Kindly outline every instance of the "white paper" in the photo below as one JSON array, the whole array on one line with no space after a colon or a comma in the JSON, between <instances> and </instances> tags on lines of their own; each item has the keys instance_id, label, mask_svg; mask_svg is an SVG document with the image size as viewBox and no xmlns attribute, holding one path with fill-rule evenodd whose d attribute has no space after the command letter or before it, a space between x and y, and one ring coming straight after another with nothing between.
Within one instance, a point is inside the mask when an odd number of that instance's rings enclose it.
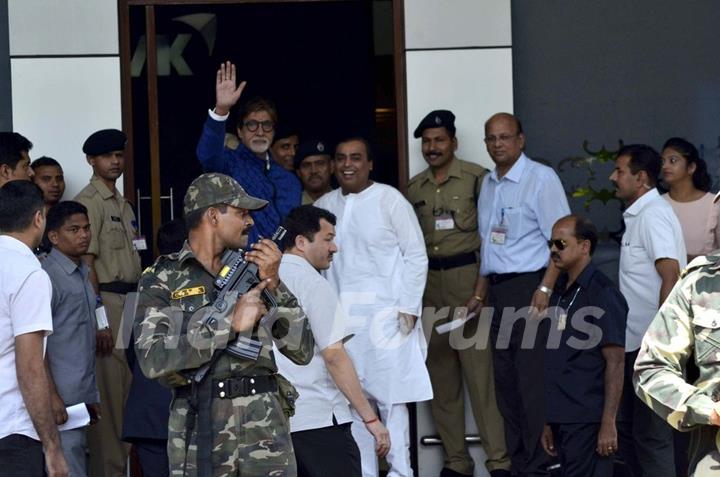
<instances>
[{"instance_id":1,"label":"white paper","mask_svg":"<svg viewBox=\"0 0 720 477\"><path fill-rule=\"evenodd\" d=\"M109 327L109 324L105 308L104 306L100 306L95 309L95 314L97 325L97 329L101 330Z\"/></svg>"},{"instance_id":2,"label":"white paper","mask_svg":"<svg viewBox=\"0 0 720 477\"><path fill-rule=\"evenodd\" d=\"M443 324L436 327L436 331L440 334L444 334L461 327L465 324L467 320L471 319L477 315L474 313L470 313L464 318L459 318Z\"/></svg>"},{"instance_id":3,"label":"white paper","mask_svg":"<svg viewBox=\"0 0 720 477\"><path fill-rule=\"evenodd\" d=\"M68 417L67 421L63 424L58 426L58 430L62 431L87 426L90 422L90 416L85 403L80 403L78 404L67 407L66 410Z\"/></svg>"}]
</instances>

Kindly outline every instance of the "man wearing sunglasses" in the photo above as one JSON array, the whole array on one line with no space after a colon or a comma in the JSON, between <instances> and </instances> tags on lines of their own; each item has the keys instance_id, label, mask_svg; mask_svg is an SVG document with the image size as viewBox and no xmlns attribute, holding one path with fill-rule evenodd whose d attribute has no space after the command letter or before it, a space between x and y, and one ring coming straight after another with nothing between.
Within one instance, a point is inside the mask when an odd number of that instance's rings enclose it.
<instances>
[{"instance_id":1,"label":"man wearing sunglasses","mask_svg":"<svg viewBox=\"0 0 720 477\"><path fill-rule=\"evenodd\" d=\"M546 241L551 238L552 225L560 218L570 213L565 193L559 178L553 169L530 159L524 154L525 138L520 121L509 113L496 113L485 123L485 139L487 150L496 166L495 170L484 176L478 202L478 217L481 246L480 275L473 294L480 304L494 308L490 336L492 344L494 375L498 407L504 419L507 450L511 460L513 473L521 475L546 475L548 457L540 445L540 438L545 420L544 412L543 358L546 344L547 323L543 321L534 340L524 340L525 334L537 329L537 322L531 319L531 310L545 310L559 272L550 261ZM518 320L513 314L522 314Z\"/></svg>"},{"instance_id":2,"label":"man wearing sunglasses","mask_svg":"<svg viewBox=\"0 0 720 477\"><path fill-rule=\"evenodd\" d=\"M611 477L613 473L613 459L618 449L616 420L623 384L625 329L628 306L617 287L591 260L598 240L597 228L587 219L571 215L559 220L553 228L552 237L548 242L552 262L562 273L556 284L549 306L550 338L545 357L546 421L541 442L544 449L550 456L559 456L562 467L562 475L568 477Z\"/></svg>"},{"instance_id":3,"label":"man wearing sunglasses","mask_svg":"<svg viewBox=\"0 0 720 477\"><path fill-rule=\"evenodd\" d=\"M273 141L277 119L277 113L273 104L261 98L254 98L243 104L238 114L237 133L241 144L235 149L225 147L225 124L231 108L237 103L246 84L244 81L237 85L235 65L228 61L220 66L216 78L216 104L214 109L209 111L196 151L199 160L206 172L217 172L232 176L250 195L268 201L268 206L260 210L251 212L255 225L250 232L249 244L257 242L259 236L270 237L291 210L301 204L301 186L294 174L286 170L272 158L270 147Z\"/></svg>"},{"instance_id":4,"label":"man wearing sunglasses","mask_svg":"<svg viewBox=\"0 0 720 477\"><path fill-rule=\"evenodd\" d=\"M625 382L620 417L620 454L635 475L651 475L655 477L675 477L675 471L672 428L633 393L632 384L633 369L643 337L649 325L677 281L680 271L686 264L686 250L680 224L672 208L659 194L656 187L661 167L661 157L650 145L627 145L618 152L614 170L609 179L616 187L616 196L627 205L623 215L626 230L622 237L619 274L620 289L629 304L626 335Z\"/></svg>"}]
</instances>

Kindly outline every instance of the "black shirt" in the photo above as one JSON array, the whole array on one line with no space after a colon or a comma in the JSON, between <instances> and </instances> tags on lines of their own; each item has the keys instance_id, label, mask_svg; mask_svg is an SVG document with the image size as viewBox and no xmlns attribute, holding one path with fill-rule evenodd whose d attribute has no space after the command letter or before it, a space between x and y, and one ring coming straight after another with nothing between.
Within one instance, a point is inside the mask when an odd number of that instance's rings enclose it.
<instances>
[{"instance_id":1,"label":"black shirt","mask_svg":"<svg viewBox=\"0 0 720 477\"><path fill-rule=\"evenodd\" d=\"M628 306L622 294L610 279L590 262L573 283L567 288L568 275L564 274L559 278L549 303L551 324L545 361L546 423L583 423L600 422L604 403L604 383L605 361L601 350L604 345L616 345L624 347Z\"/></svg>"}]
</instances>

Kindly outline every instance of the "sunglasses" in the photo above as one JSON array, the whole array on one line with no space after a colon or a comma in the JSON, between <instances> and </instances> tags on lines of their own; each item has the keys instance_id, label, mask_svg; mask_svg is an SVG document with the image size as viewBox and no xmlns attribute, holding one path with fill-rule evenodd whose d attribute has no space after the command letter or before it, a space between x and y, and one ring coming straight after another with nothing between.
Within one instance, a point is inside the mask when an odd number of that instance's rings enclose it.
<instances>
[{"instance_id":1,"label":"sunglasses","mask_svg":"<svg viewBox=\"0 0 720 477\"><path fill-rule=\"evenodd\" d=\"M563 251L567 245L566 241L562 239L552 239L547 241L547 245L551 250L554 245L558 250Z\"/></svg>"},{"instance_id":2,"label":"sunglasses","mask_svg":"<svg viewBox=\"0 0 720 477\"><path fill-rule=\"evenodd\" d=\"M253 132L257 131L258 127L262 127L264 132L269 132L273 131L274 127L274 123L268 120L260 122L255 120L249 120L245 122L244 121L243 125L249 132Z\"/></svg>"}]
</instances>

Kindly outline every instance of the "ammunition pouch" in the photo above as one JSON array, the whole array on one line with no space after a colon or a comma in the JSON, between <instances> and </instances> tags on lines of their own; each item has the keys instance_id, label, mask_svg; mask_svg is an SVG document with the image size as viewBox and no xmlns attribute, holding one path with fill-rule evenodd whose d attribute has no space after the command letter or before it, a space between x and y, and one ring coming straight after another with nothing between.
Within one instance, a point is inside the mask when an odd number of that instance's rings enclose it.
<instances>
[{"instance_id":1,"label":"ammunition pouch","mask_svg":"<svg viewBox=\"0 0 720 477\"><path fill-rule=\"evenodd\" d=\"M292 417L295 413L296 401L299 396L299 394L294 386L284 377L280 374L276 374L280 404L284 414L285 414L286 418Z\"/></svg>"}]
</instances>

